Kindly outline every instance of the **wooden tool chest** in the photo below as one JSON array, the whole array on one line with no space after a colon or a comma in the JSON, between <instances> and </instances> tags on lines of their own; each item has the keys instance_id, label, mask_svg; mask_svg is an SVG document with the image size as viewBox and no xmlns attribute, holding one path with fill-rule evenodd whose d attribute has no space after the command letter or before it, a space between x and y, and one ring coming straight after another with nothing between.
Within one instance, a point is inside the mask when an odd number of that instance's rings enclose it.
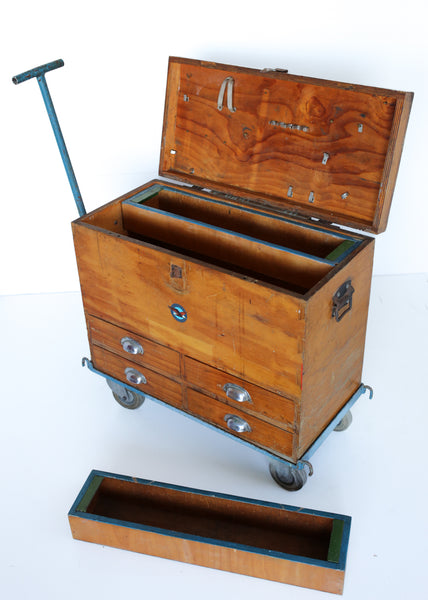
<instances>
[{"instance_id":1,"label":"wooden tool chest","mask_svg":"<svg viewBox=\"0 0 428 600\"><path fill-rule=\"evenodd\" d=\"M118 401L133 409L147 394L294 465L302 458L360 387L375 238L355 232L355 228L377 234L385 230L413 94L300 77L274 70L261 71L171 57L169 66L159 174L167 179L154 180L72 223L93 368L106 376Z\"/></svg>"}]
</instances>

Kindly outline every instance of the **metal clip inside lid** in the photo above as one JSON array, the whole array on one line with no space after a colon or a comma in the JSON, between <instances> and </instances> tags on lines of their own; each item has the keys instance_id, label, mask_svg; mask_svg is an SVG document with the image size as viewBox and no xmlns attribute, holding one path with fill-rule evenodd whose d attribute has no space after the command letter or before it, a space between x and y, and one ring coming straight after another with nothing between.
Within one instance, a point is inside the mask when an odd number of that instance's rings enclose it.
<instances>
[{"instance_id":1,"label":"metal clip inside lid","mask_svg":"<svg viewBox=\"0 0 428 600\"><path fill-rule=\"evenodd\" d=\"M219 111L221 111L223 107L223 102L225 91L227 85L227 107L229 111L233 113L237 110L233 105L233 89L234 81L233 77L230 76L225 78L221 85L219 93L217 106Z\"/></svg>"}]
</instances>

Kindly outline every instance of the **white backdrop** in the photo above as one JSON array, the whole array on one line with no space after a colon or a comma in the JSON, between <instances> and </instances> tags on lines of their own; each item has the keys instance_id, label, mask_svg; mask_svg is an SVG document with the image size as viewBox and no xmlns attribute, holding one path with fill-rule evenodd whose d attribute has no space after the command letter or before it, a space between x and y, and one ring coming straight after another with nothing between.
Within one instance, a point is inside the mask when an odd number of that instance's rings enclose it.
<instances>
[{"instance_id":1,"label":"white backdrop","mask_svg":"<svg viewBox=\"0 0 428 600\"><path fill-rule=\"evenodd\" d=\"M1 168L2 198L0 250L1 254L0 295L75 290L79 289L70 226L77 212L35 79L15 87L10 77L33 67L62 57L66 66L46 76L86 206L89 211L156 176L158 168L167 62L169 54L259 68L284 67L292 73L415 92L415 98L387 232L378 237L374 274L427 273L428 242L425 230L427 221L426 158L422 144L427 137L427 39L423 17L424 0L346 2L342 0L266 1L259 3L224 1L205 3L200 1L120 2L81 0L57 2L50 0L16 0L3 9L0 27Z\"/></svg>"}]
</instances>

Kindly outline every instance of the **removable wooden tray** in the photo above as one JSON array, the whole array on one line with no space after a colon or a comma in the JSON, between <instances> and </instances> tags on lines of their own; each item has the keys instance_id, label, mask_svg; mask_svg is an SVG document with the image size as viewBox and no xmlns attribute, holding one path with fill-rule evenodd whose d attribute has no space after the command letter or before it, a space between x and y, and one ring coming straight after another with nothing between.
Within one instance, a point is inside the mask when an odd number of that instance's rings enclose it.
<instances>
[{"instance_id":1,"label":"removable wooden tray","mask_svg":"<svg viewBox=\"0 0 428 600\"><path fill-rule=\"evenodd\" d=\"M342 593L351 521L350 517L267 502L117 475L93 470L89 476L68 515L73 538L203 566L334 593Z\"/></svg>"}]
</instances>

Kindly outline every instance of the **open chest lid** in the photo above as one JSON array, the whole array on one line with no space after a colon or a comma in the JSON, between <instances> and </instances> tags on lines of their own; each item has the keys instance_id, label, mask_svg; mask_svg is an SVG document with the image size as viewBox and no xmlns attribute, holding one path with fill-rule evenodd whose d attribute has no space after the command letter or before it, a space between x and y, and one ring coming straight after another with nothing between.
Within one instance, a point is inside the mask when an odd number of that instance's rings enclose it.
<instances>
[{"instance_id":1,"label":"open chest lid","mask_svg":"<svg viewBox=\"0 0 428 600\"><path fill-rule=\"evenodd\" d=\"M378 233L385 230L404 140L413 94L298 76L275 70L257 70L180 58L170 58L169 66L159 173L163 176L226 193L241 201L306 217L311 217Z\"/></svg>"}]
</instances>

